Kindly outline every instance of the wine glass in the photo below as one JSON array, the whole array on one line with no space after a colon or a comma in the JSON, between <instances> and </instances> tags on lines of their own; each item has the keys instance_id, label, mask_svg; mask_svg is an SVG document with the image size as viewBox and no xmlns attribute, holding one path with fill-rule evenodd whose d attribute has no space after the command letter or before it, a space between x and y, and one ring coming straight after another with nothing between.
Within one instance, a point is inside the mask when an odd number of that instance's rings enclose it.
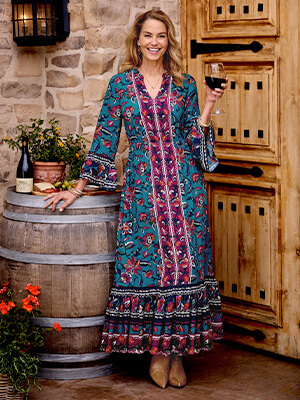
<instances>
[{"instance_id":1,"label":"wine glass","mask_svg":"<svg viewBox=\"0 0 300 400\"><path fill-rule=\"evenodd\" d=\"M221 84L226 83L226 75L224 67L222 63L209 63L205 64L205 80L208 87L213 90L217 88L222 89L223 89L221 85ZM223 115L227 114L225 112L220 110L218 106L218 98L216 101L216 110L213 114L212 112L211 115Z\"/></svg>"}]
</instances>

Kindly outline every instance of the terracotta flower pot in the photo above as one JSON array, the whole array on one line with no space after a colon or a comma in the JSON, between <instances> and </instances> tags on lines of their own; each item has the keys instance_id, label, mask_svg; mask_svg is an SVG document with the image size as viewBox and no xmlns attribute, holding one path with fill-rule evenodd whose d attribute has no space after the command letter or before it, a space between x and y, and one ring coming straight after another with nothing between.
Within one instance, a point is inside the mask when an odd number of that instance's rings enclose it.
<instances>
[{"instance_id":1,"label":"terracotta flower pot","mask_svg":"<svg viewBox=\"0 0 300 400\"><path fill-rule=\"evenodd\" d=\"M53 184L59 181L63 181L65 177L65 172L66 166L63 162L57 163L59 162L46 162L36 161L34 164L34 181L35 183L44 182L49 182Z\"/></svg>"}]
</instances>

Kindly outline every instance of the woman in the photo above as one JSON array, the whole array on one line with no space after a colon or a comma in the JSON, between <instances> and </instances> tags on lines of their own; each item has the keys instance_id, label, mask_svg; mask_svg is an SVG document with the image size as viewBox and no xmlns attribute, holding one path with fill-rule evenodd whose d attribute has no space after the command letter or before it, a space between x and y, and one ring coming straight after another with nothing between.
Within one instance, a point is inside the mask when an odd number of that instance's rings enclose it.
<instances>
[{"instance_id":1,"label":"woman","mask_svg":"<svg viewBox=\"0 0 300 400\"><path fill-rule=\"evenodd\" d=\"M113 77L110 81L99 118L91 148L83 166L81 178L75 190L48 195L46 208L52 204L53 211L60 200L66 201L60 207L60 212L79 196L87 183L91 182L106 190L114 190L116 186L116 170L114 161L123 119L130 146L130 152L126 168L121 199L114 284L110 296L102 338L101 350L107 352L152 353L150 376L160 387L165 388L168 382L175 387L183 387L187 380L182 364L182 354L194 354L210 349L212 341L222 337L221 307L218 289L212 268L205 185L202 170L211 171L217 166L218 162L214 155L214 135L209 116L216 100L222 96L224 90L218 89L212 91L206 85L206 102L200 118L196 85L192 77L183 73L182 55L175 37L174 27L168 16L160 10L152 10L138 16L126 41L126 57L119 74Z\"/></svg>"}]
</instances>

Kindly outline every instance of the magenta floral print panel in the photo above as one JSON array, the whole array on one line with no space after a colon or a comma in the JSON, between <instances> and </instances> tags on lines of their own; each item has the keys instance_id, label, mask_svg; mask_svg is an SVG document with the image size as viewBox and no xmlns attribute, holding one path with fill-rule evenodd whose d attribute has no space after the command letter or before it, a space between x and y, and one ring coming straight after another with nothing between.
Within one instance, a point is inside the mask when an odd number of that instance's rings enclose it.
<instances>
[{"instance_id":1,"label":"magenta floral print panel","mask_svg":"<svg viewBox=\"0 0 300 400\"><path fill-rule=\"evenodd\" d=\"M197 92L194 79L187 74L182 87L175 86L171 76L164 72L162 85L155 100L151 99L145 86L143 76L135 69L111 78L99 118L92 145L82 170L82 176L99 185L102 189L111 190L116 187L116 169L114 163L121 127L123 121L129 142L129 155L126 167L120 207L114 284L110 296L102 338L101 349L108 352L123 352L161 354L168 354L172 352L194 354L201 350L210 348L212 341L222 337L222 330L220 297L212 266L205 184L202 171L212 171L218 163L214 155L214 130L210 128L205 137L203 129L198 126L197 121L199 114Z\"/></svg>"}]
</instances>

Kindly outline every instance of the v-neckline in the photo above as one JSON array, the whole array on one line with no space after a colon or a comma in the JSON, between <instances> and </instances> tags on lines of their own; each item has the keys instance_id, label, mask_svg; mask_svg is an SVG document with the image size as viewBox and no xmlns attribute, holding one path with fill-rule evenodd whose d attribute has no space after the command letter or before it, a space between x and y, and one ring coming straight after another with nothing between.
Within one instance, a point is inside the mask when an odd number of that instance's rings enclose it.
<instances>
[{"instance_id":1,"label":"v-neckline","mask_svg":"<svg viewBox=\"0 0 300 400\"><path fill-rule=\"evenodd\" d=\"M148 90L145 82L145 78L143 74L140 72L138 68L135 68L135 70L137 73L143 86L145 90L146 95L153 101L155 101L158 97L160 93L164 83L165 79L166 71L163 72L162 76L162 80L159 88L155 97L154 98L150 95L149 90Z\"/></svg>"}]
</instances>

